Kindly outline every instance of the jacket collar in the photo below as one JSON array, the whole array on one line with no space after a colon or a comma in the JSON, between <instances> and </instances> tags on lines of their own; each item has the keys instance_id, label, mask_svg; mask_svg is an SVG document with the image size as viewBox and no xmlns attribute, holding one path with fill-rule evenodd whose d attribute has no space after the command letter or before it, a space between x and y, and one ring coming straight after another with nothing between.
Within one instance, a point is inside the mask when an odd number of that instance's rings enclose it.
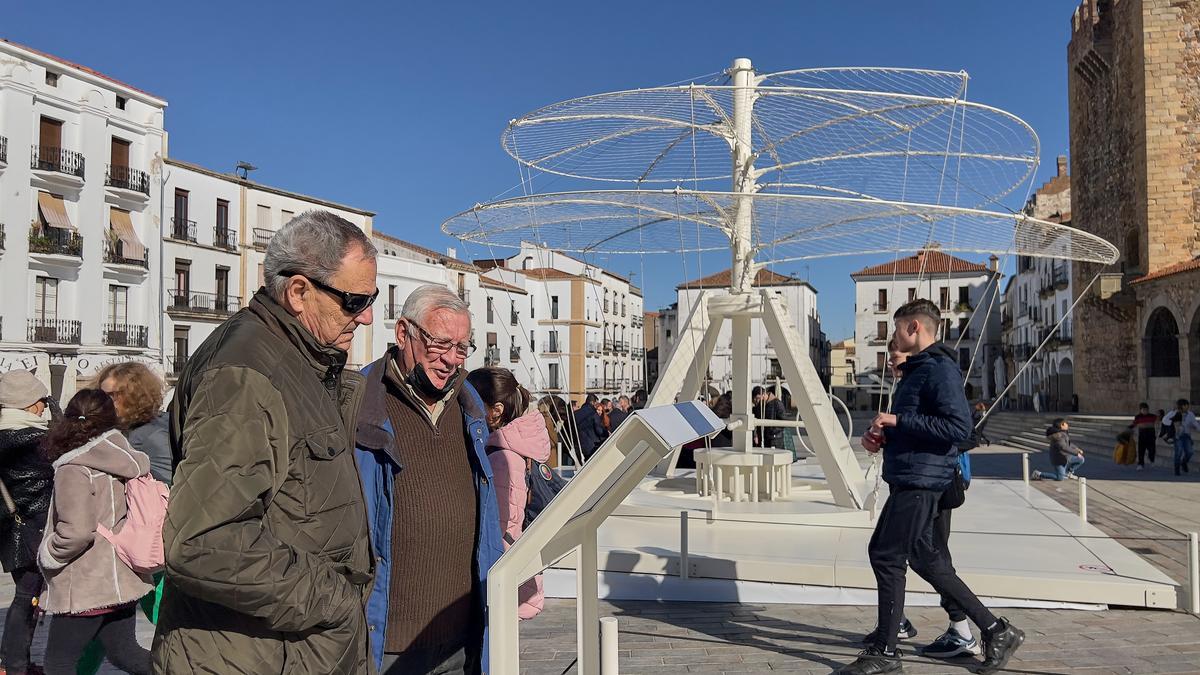
<instances>
[{"instance_id":1,"label":"jacket collar","mask_svg":"<svg viewBox=\"0 0 1200 675\"><path fill-rule=\"evenodd\" d=\"M267 326L269 330L283 338L295 347L303 359L322 380L337 380L347 360L347 353L319 343L313 335L293 316L268 294L264 288L259 288L248 304L249 310L258 316Z\"/></svg>"}]
</instances>

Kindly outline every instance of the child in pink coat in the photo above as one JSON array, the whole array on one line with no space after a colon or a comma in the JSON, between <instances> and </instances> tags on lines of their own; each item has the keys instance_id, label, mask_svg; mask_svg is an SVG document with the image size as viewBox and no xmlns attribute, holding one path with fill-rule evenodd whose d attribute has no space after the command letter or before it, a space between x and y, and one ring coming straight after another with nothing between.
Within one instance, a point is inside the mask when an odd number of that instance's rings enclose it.
<instances>
[{"instance_id":1,"label":"child in pink coat","mask_svg":"<svg viewBox=\"0 0 1200 675\"><path fill-rule=\"evenodd\" d=\"M547 462L551 452L551 444L545 418L533 404L532 396L518 383L512 372L499 368L490 367L473 370L466 379L478 392L487 409L486 421L492 432L487 442L487 450L494 476L494 483L506 549L522 535L528 496L527 471L536 469L536 464ZM531 619L543 610L544 602L541 574L521 585L518 592L520 620Z\"/></svg>"}]
</instances>

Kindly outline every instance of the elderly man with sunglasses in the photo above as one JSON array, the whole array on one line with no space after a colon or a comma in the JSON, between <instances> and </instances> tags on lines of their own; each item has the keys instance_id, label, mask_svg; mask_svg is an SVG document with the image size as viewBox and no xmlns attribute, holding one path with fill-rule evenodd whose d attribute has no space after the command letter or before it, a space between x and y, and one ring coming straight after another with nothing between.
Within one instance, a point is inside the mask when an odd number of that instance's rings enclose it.
<instances>
[{"instance_id":1,"label":"elderly man with sunglasses","mask_svg":"<svg viewBox=\"0 0 1200 675\"><path fill-rule=\"evenodd\" d=\"M171 444L177 467L163 536L166 553L166 581L153 648L156 673L365 673L370 671L369 642L364 603L374 569L365 504L353 452L356 422L365 387L362 375L344 370L355 329L373 321L371 305L376 295L376 251L368 237L351 223L327 211L307 211L289 222L269 241L264 264L265 284L243 309L217 328L190 357L178 383L171 410Z\"/></svg>"},{"instance_id":2,"label":"elderly man with sunglasses","mask_svg":"<svg viewBox=\"0 0 1200 675\"><path fill-rule=\"evenodd\" d=\"M406 299L396 327L396 345L362 372L367 378L365 400L358 419L356 454L367 502L378 569L366 609L373 657L382 674L468 674L486 671L485 609L486 574L503 550L498 510L485 448L488 435L483 402L465 378L463 364L476 347L471 340L471 313L466 303L444 286L429 284L415 289Z\"/></svg>"}]
</instances>

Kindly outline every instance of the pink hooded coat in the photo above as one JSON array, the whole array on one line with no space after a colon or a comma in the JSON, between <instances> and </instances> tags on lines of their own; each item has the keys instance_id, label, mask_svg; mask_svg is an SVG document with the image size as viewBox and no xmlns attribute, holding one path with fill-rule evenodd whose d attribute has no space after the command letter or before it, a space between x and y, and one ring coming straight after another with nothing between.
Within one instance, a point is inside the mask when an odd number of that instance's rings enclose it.
<instances>
[{"instance_id":1,"label":"pink hooded coat","mask_svg":"<svg viewBox=\"0 0 1200 675\"><path fill-rule=\"evenodd\" d=\"M506 536L505 549L509 546L507 539L515 540L521 537L528 490L526 479L526 458L545 463L550 456L551 444L544 417L536 408L493 432L487 442L493 472L501 526ZM544 602L541 574L521 585L518 593L520 620L531 619L543 610Z\"/></svg>"}]
</instances>

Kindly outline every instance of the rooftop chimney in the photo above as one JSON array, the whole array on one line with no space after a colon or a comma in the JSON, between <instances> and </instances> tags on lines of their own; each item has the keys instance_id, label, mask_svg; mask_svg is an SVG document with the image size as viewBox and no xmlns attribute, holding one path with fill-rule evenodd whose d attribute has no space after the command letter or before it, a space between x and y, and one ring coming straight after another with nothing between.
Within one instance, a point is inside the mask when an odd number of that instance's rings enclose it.
<instances>
[{"instance_id":1,"label":"rooftop chimney","mask_svg":"<svg viewBox=\"0 0 1200 675\"><path fill-rule=\"evenodd\" d=\"M999 257L993 254L989 258L989 267L992 272L998 272Z\"/></svg>"},{"instance_id":2,"label":"rooftop chimney","mask_svg":"<svg viewBox=\"0 0 1200 675\"><path fill-rule=\"evenodd\" d=\"M1057 158L1057 176L1067 176L1067 157L1064 155L1059 155Z\"/></svg>"}]
</instances>

